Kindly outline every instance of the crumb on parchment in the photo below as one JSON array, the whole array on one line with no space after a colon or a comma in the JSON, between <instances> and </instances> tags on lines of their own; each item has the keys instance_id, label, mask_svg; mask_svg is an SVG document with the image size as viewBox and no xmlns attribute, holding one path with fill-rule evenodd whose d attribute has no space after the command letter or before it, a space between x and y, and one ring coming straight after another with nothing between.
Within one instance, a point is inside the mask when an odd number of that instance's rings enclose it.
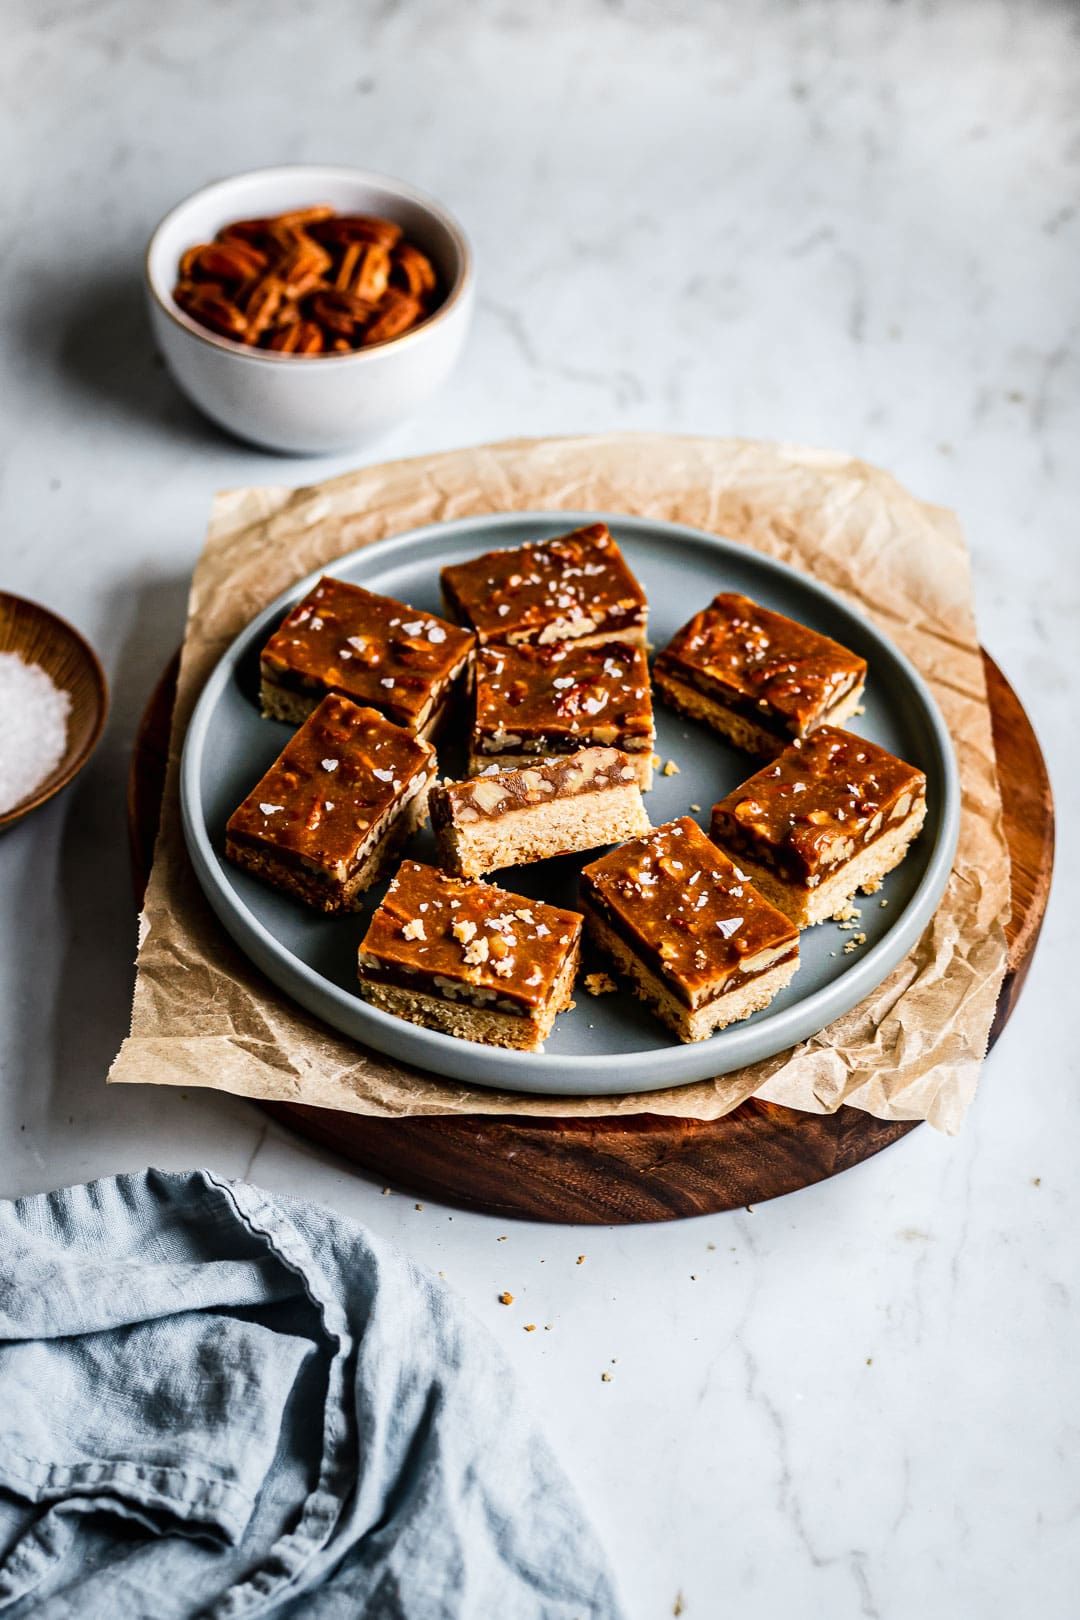
<instances>
[{"instance_id":1,"label":"crumb on parchment","mask_svg":"<svg viewBox=\"0 0 1080 1620\"><path fill-rule=\"evenodd\" d=\"M534 1323L524 1324L523 1330L530 1333L536 1331L536 1324Z\"/></svg>"},{"instance_id":2,"label":"crumb on parchment","mask_svg":"<svg viewBox=\"0 0 1080 1620\"><path fill-rule=\"evenodd\" d=\"M580 1266L584 1263L586 1256L583 1254L581 1254L577 1257L576 1264Z\"/></svg>"},{"instance_id":3,"label":"crumb on parchment","mask_svg":"<svg viewBox=\"0 0 1080 1620\"><path fill-rule=\"evenodd\" d=\"M514 1300L514 1296L506 1290L498 1295L498 1302L505 1306L511 1305Z\"/></svg>"}]
</instances>

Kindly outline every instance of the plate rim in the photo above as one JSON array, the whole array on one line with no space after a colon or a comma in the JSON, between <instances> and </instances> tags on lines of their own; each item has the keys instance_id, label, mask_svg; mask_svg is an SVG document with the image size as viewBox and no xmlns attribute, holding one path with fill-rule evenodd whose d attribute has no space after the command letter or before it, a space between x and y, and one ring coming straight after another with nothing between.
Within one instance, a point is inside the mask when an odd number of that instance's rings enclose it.
<instances>
[{"instance_id":1,"label":"plate rim","mask_svg":"<svg viewBox=\"0 0 1080 1620\"><path fill-rule=\"evenodd\" d=\"M959 772L950 734L929 686L907 655L870 619L832 587L742 541L661 518L610 511L533 509L473 515L416 526L332 558L285 588L238 632L206 678L189 719L180 761L180 807L184 840L203 894L233 942L289 998L329 1025L340 1037L443 1078L494 1088L548 1096L632 1095L715 1078L792 1048L861 1003L909 952L937 910L952 870L959 834L961 799ZM215 704L257 633L280 617L326 573L374 558L384 561L436 537L473 533L482 552L484 531L533 524L561 532L593 522L655 538L658 534L750 558L765 572L820 597L829 607L857 623L884 649L906 680L928 724L942 786L939 830L919 884L895 924L838 978L811 991L761 1024L738 1022L700 1042L667 1044L642 1051L567 1054L522 1052L475 1043L399 1019L324 977L280 942L229 886L199 807L199 771ZM344 1027L333 1015L337 1011L364 1029L363 1037ZM603 1084L614 1062L618 1069L617 1084Z\"/></svg>"}]
</instances>

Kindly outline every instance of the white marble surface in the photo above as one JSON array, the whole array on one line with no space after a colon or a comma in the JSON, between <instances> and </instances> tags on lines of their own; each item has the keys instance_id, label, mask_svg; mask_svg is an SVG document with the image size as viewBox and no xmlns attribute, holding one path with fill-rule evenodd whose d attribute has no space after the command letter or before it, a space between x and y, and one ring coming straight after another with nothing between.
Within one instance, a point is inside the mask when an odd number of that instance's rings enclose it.
<instances>
[{"instance_id":1,"label":"white marble surface","mask_svg":"<svg viewBox=\"0 0 1080 1620\"><path fill-rule=\"evenodd\" d=\"M854 1173L753 1212L641 1229L581 1230L502 1224L381 1190L226 1098L103 1088L128 1013L134 933L124 828L124 777L137 714L182 625L185 589L214 489L245 482L307 482L347 462L286 463L226 441L185 407L151 355L138 289L142 242L171 202L209 177L267 161L350 160L408 177L447 200L474 234L483 286L472 346L446 393L372 454L392 456L521 433L643 428L749 434L846 448L889 467L922 496L959 509L973 548L982 633L1041 727L1065 828L1075 825L1080 435L1080 47L1076 7L1016 1L717 4L507 0L473 7L332 0L132 7L113 0L15 0L3 48L3 359L0 581L71 616L99 646L114 688L113 717L93 765L69 795L0 840L0 1193L9 1195L145 1164L200 1164L331 1202L442 1271L508 1347L611 1550L632 1620L687 1617L1065 1620L1077 1613L1080 1552L1077 1359L1078 1067L1074 1034L1077 860L1067 837L1036 967L959 1140L922 1130Z\"/></svg>"}]
</instances>

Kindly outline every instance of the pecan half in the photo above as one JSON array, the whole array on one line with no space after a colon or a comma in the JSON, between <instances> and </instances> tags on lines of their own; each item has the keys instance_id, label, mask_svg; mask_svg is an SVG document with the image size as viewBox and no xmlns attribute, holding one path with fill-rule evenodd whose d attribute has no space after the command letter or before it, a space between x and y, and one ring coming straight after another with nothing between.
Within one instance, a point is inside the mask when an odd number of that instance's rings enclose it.
<instances>
[{"instance_id":1,"label":"pecan half","mask_svg":"<svg viewBox=\"0 0 1080 1620\"><path fill-rule=\"evenodd\" d=\"M408 243L401 243L394 252L390 279L393 284L402 288L411 296L423 299L435 291L437 277L430 260L419 250Z\"/></svg>"},{"instance_id":2,"label":"pecan half","mask_svg":"<svg viewBox=\"0 0 1080 1620\"><path fill-rule=\"evenodd\" d=\"M243 307L247 321L249 341L254 341L273 324L284 295L283 283L273 275L267 275L255 284L245 301Z\"/></svg>"},{"instance_id":3,"label":"pecan half","mask_svg":"<svg viewBox=\"0 0 1080 1620\"><path fill-rule=\"evenodd\" d=\"M192 261L187 273L202 279L224 283L245 282L259 275L267 265L267 254L253 245L237 241L229 243L217 242L206 244L190 251L184 258ZM185 274L185 261L181 260L181 274Z\"/></svg>"},{"instance_id":4,"label":"pecan half","mask_svg":"<svg viewBox=\"0 0 1080 1620\"><path fill-rule=\"evenodd\" d=\"M401 227L392 222L374 216L358 215L339 215L314 225L309 232L316 240L328 244L342 245L357 242L370 242L378 244L391 251L401 239L402 233Z\"/></svg>"},{"instance_id":5,"label":"pecan half","mask_svg":"<svg viewBox=\"0 0 1080 1620\"><path fill-rule=\"evenodd\" d=\"M321 329L314 321L299 319L287 327L280 327L271 335L268 347L277 352L307 354L316 354L322 352L324 348L323 334Z\"/></svg>"},{"instance_id":6,"label":"pecan half","mask_svg":"<svg viewBox=\"0 0 1080 1620\"><path fill-rule=\"evenodd\" d=\"M374 312L374 305L349 292L327 291L317 294L311 301L311 314L329 333L351 338L358 326L365 327Z\"/></svg>"},{"instance_id":7,"label":"pecan half","mask_svg":"<svg viewBox=\"0 0 1080 1620\"><path fill-rule=\"evenodd\" d=\"M401 335L418 322L423 316L423 307L420 301L394 288L389 288L379 305L375 318L365 330L363 340L364 347L383 342Z\"/></svg>"},{"instance_id":8,"label":"pecan half","mask_svg":"<svg viewBox=\"0 0 1080 1620\"><path fill-rule=\"evenodd\" d=\"M247 336L247 322L244 313L226 298L223 289L209 285L190 284L190 289L186 290L182 301L178 298L181 306L189 316L220 335L242 340Z\"/></svg>"}]
</instances>

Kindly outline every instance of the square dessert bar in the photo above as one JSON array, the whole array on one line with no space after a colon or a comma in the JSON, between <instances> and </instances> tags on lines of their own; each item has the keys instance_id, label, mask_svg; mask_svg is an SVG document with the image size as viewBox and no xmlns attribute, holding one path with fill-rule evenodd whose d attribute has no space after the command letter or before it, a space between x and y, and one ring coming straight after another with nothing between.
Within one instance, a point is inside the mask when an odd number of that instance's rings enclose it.
<instances>
[{"instance_id":1,"label":"square dessert bar","mask_svg":"<svg viewBox=\"0 0 1080 1620\"><path fill-rule=\"evenodd\" d=\"M261 705L266 716L299 724L331 690L378 710L394 723L417 735L431 735L441 719L454 682L465 669L475 640L471 632L355 585L326 576L289 614L261 652Z\"/></svg>"},{"instance_id":2,"label":"square dessert bar","mask_svg":"<svg viewBox=\"0 0 1080 1620\"><path fill-rule=\"evenodd\" d=\"M559 1012L570 1006L580 952L581 918L577 913L528 899L484 883L463 881L412 860L404 862L373 917L357 956L361 995L372 1004L411 1022L482 1044L539 1051Z\"/></svg>"},{"instance_id":3,"label":"square dessert bar","mask_svg":"<svg viewBox=\"0 0 1080 1620\"><path fill-rule=\"evenodd\" d=\"M603 641L615 638L645 646L647 605L643 590L627 566L605 523L597 523L556 538L491 553L442 569L441 582L448 609L455 619L475 630L480 643L551 642L565 640Z\"/></svg>"},{"instance_id":4,"label":"square dessert bar","mask_svg":"<svg viewBox=\"0 0 1080 1620\"><path fill-rule=\"evenodd\" d=\"M805 739L793 742L774 762L758 771L712 809L711 838L746 870L755 886L802 929L841 912L857 891L872 892L903 857L922 826L926 810L926 776L877 745L843 730L823 725Z\"/></svg>"},{"instance_id":5,"label":"square dessert bar","mask_svg":"<svg viewBox=\"0 0 1080 1620\"><path fill-rule=\"evenodd\" d=\"M226 830L226 856L266 882L326 913L358 908L357 896L381 874L389 859L426 816L428 790L438 767L433 746L392 724L373 709L332 694L324 699L230 818Z\"/></svg>"},{"instance_id":6,"label":"square dessert bar","mask_svg":"<svg viewBox=\"0 0 1080 1620\"><path fill-rule=\"evenodd\" d=\"M581 892L587 934L666 1024L684 1041L697 1041L767 1006L798 969L798 929L754 889L744 875L708 840L692 819L686 816L612 851L582 869Z\"/></svg>"},{"instance_id":7,"label":"square dessert bar","mask_svg":"<svg viewBox=\"0 0 1080 1620\"><path fill-rule=\"evenodd\" d=\"M685 625L656 659L653 673L657 690L672 707L715 728L738 747L773 758L795 737L803 737L821 723L838 723L850 716L861 701L867 668L866 662L829 638L734 593L722 593Z\"/></svg>"},{"instance_id":8,"label":"square dessert bar","mask_svg":"<svg viewBox=\"0 0 1080 1620\"><path fill-rule=\"evenodd\" d=\"M474 719L469 745L469 774L474 776L493 764L508 768L524 767L541 757L574 753L585 747L615 747L627 753L643 790L651 785L655 733L647 662L643 648L618 641L597 645L576 641L546 645L488 646L477 649L474 688Z\"/></svg>"},{"instance_id":9,"label":"square dessert bar","mask_svg":"<svg viewBox=\"0 0 1080 1620\"><path fill-rule=\"evenodd\" d=\"M648 831L651 825L642 800L637 773L625 754L614 748L589 748L570 755L544 760L520 770L493 771L464 782L444 782L433 786L428 804L441 865L458 876L476 877L498 869L616 843Z\"/></svg>"}]
</instances>

